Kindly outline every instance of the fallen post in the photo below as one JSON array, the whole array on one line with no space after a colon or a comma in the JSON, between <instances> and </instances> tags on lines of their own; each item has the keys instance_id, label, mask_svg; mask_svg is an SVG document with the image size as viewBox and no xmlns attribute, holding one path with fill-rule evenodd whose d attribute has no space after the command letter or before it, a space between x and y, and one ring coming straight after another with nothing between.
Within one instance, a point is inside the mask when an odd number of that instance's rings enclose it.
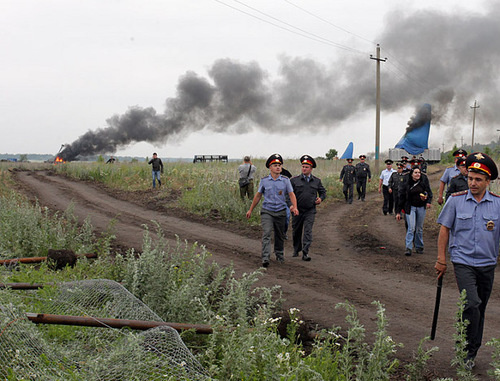
<instances>
[{"instance_id":1,"label":"fallen post","mask_svg":"<svg viewBox=\"0 0 500 381\"><path fill-rule=\"evenodd\" d=\"M11 288L9 289L20 290L34 290L44 288L44 286L48 285L52 285L55 283L44 283L46 284L40 283L0 283L0 289Z\"/></svg>"},{"instance_id":2,"label":"fallen post","mask_svg":"<svg viewBox=\"0 0 500 381\"><path fill-rule=\"evenodd\" d=\"M44 256L46 257L34 257L16 258L0 260L0 265L9 265L19 263L29 264L40 263L46 261L48 257ZM96 253L89 253L85 254L81 254L76 257L82 257L84 256L90 259L98 257Z\"/></svg>"},{"instance_id":3,"label":"fallen post","mask_svg":"<svg viewBox=\"0 0 500 381\"><path fill-rule=\"evenodd\" d=\"M193 330L199 334L209 334L213 333L212 327L208 325L161 322L155 321L132 320L124 319L98 318L93 317L75 316L59 315L39 313L26 313L27 318L32 322L36 324L49 324L68 325L94 327L105 328L123 328L127 327L136 330L146 330L161 326L168 326L180 332L188 330Z\"/></svg>"}]
</instances>

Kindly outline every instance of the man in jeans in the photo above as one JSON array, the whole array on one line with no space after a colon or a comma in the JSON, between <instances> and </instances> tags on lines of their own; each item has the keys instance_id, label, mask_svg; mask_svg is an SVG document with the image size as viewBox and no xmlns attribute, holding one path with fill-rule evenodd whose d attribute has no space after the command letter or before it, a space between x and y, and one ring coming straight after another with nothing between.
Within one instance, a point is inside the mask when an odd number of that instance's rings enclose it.
<instances>
[{"instance_id":1,"label":"man in jeans","mask_svg":"<svg viewBox=\"0 0 500 381\"><path fill-rule=\"evenodd\" d=\"M252 200L254 196L254 177L256 170L256 166L251 163L250 156L245 156L243 164L239 165L238 170L240 182L239 189L240 187L240 196L243 201L247 195L250 200ZM246 179L249 181L245 185L241 186L241 181Z\"/></svg>"},{"instance_id":2,"label":"man in jeans","mask_svg":"<svg viewBox=\"0 0 500 381\"><path fill-rule=\"evenodd\" d=\"M274 229L274 250L278 263L284 263L284 229L285 225L287 204L285 195L288 194L292 205L290 208L291 213L295 215L299 215L296 198L291 183L289 179L281 175L283 160L280 154L273 154L266 160L266 167L270 169L270 175L261 179L258 190L246 215L247 218L250 218L253 210L260 201L264 194L264 199L261 210L261 224L263 232L262 239L262 266L266 268L269 266L271 253L271 234Z\"/></svg>"},{"instance_id":3,"label":"man in jeans","mask_svg":"<svg viewBox=\"0 0 500 381\"><path fill-rule=\"evenodd\" d=\"M155 188L156 184L156 178L158 181L158 183L161 188L160 172L161 173L163 173L164 169L164 167L161 159L157 157L157 153L153 153L153 157L148 163L148 164L152 164L152 179L153 189Z\"/></svg>"}]
</instances>

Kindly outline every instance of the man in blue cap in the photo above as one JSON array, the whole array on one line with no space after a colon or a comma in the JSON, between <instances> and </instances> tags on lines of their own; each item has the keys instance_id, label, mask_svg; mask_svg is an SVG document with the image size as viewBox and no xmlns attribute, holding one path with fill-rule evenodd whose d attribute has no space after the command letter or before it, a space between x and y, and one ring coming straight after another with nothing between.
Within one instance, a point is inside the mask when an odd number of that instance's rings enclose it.
<instances>
[{"instance_id":1,"label":"man in blue cap","mask_svg":"<svg viewBox=\"0 0 500 381\"><path fill-rule=\"evenodd\" d=\"M290 180L288 178L281 175L283 160L280 154L273 154L266 160L266 167L270 169L270 174L260 180L259 188L246 215L247 218L250 218L253 210L260 201L263 195L264 199L261 210L261 225L263 230L262 241L262 266L266 268L269 266L271 253L271 234L274 229L274 250L278 263L284 263L284 231L286 219L286 211L287 205L286 198L286 194L289 194L291 205L290 210L292 214L298 215L297 202Z\"/></svg>"},{"instance_id":2,"label":"man in blue cap","mask_svg":"<svg viewBox=\"0 0 500 381\"><path fill-rule=\"evenodd\" d=\"M488 191L491 180L495 180L498 176L498 168L492 159L484 153L477 152L467 156L466 165L468 169L468 190L452 194L446 203L437 221L441 226L438 239L438 254L435 269L439 279L447 270L446 257L446 250L449 250L451 263L453 263L455 276L459 290L466 290L466 303L462 318L469 321L466 332L467 346L466 367L471 369L476 365L474 361L482 341L485 313L486 308L492 289L499 250L500 236L500 196Z\"/></svg>"}]
</instances>

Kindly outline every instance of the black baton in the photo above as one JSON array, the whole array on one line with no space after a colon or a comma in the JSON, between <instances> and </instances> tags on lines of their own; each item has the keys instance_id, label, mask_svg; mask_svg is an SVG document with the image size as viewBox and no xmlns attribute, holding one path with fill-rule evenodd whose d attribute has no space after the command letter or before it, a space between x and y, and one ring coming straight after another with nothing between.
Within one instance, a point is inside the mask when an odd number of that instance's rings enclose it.
<instances>
[{"instance_id":1,"label":"black baton","mask_svg":"<svg viewBox=\"0 0 500 381\"><path fill-rule=\"evenodd\" d=\"M442 286L444 274L438 278L436 296L432 326L430 338L432 340L434 340L436 331L438 317L440 304Z\"/></svg>"}]
</instances>

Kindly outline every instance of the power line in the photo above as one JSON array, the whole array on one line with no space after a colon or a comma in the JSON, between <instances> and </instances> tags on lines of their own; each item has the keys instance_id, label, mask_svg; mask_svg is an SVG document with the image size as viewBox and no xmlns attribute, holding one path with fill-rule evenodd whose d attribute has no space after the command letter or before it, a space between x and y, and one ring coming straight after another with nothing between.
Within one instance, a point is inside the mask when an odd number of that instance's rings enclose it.
<instances>
[{"instance_id":1,"label":"power line","mask_svg":"<svg viewBox=\"0 0 500 381\"><path fill-rule=\"evenodd\" d=\"M295 4L288 0L283 0L286 2L300 10L310 15L311 16L316 18L323 22L332 26L335 28L344 32L352 35L356 37L372 44L376 45L376 43L375 42L365 38L352 32L333 23L309 11Z\"/></svg>"},{"instance_id":2,"label":"power line","mask_svg":"<svg viewBox=\"0 0 500 381\"><path fill-rule=\"evenodd\" d=\"M312 40L321 43L338 48L348 51L361 54L367 54L367 53L335 42L328 39L302 29L268 14L248 5L238 0L232 0L242 5L271 19L288 26L288 27L283 26L275 23L231 5L224 2L220 0L213 0L230 8L259 20L279 28Z\"/></svg>"}]
</instances>

